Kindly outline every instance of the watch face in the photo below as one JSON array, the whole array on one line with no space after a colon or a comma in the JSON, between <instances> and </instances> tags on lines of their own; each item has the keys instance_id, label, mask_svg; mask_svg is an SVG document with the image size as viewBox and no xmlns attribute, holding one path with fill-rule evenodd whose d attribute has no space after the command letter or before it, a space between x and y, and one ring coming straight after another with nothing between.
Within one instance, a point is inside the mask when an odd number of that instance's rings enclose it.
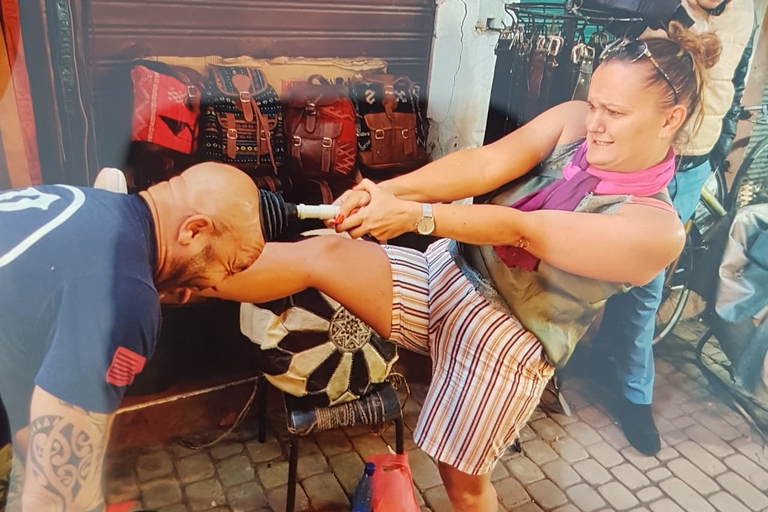
<instances>
[{"instance_id":1,"label":"watch face","mask_svg":"<svg viewBox=\"0 0 768 512\"><path fill-rule=\"evenodd\" d=\"M434 230L435 226L434 219L430 217L424 217L418 222L417 229L419 234L424 235L430 235Z\"/></svg>"}]
</instances>

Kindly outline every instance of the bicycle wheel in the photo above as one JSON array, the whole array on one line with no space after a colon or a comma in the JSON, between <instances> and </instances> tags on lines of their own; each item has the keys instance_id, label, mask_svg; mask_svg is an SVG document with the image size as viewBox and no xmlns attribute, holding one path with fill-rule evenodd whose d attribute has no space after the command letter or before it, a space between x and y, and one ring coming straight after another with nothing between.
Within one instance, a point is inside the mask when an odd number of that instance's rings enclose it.
<instances>
[{"instance_id":1,"label":"bicycle wheel","mask_svg":"<svg viewBox=\"0 0 768 512\"><path fill-rule=\"evenodd\" d=\"M738 209L748 205L768 202L768 150L768 136L765 136L755 144L745 157L735 177L728 197L727 210Z\"/></svg>"},{"instance_id":2,"label":"bicycle wheel","mask_svg":"<svg viewBox=\"0 0 768 512\"><path fill-rule=\"evenodd\" d=\"M686 242L680 257L667 268L661 303L656 315L653 344L657 343L666 337L675 327L682 317L690 293L689 281L692 271L694 246L690 234L686 238Z\"/></svg>"}]
</instances>

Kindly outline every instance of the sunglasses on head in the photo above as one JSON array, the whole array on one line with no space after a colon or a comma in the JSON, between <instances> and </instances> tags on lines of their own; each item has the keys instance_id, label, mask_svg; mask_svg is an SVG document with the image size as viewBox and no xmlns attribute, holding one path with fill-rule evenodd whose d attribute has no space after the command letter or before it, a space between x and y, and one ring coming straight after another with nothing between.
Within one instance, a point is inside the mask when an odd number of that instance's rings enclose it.
<instances>
[{"instance_id":1,"label":"sunglasses on head","mask_svg":"<svg viewBox=\"0 0 768 512\"><path fill-rule=\"evenodd\" d=\"M678 101L679 91L672 81L669 76L662 68L658 62L651 53L645 41L640 40L616 39L605 47L600 56L601 62L613 54L623 54L625 57L624 61L631 63L643 57L647 57L648 59L658 72L665 80L673 90L675 105Z\"/></svg>"}]
</instances>

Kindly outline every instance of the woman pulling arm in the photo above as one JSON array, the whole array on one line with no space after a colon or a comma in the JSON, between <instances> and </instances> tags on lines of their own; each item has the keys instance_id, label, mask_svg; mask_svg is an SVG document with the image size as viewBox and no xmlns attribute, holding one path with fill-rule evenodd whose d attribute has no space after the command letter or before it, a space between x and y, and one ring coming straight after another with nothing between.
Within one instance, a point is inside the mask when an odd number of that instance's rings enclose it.
<instances>
[{"instance_id":1,"label":"woman pulling arm","mask_svg":"<svg viewBox=\"0 0 768 512\"><path fill-rule=\"evenodd\" d=\"M335 236L316 237L295 243L269 243L252 268L229 279L209 294L242 302L265 302L314 287L335 299L384 337L433 358L433 379L414 434L414 441L436 460L450 499L457 511L496 511L497 503L490 475L494 465L533 411L556 365L563 365L593 318L597 307L611 295L626 290L624 283L641 284L651 279L681 251L684 231L664 191L674 172L673 138L699 103L698 65L716 60L718 39L687 37L615 44L594 74L587 104L571 102L551 109L495 144L450 155L410 174L378 185L366 182L342 197L342 215L336 228L357 237L367 232L382 240L413 230L424 215L423 202L446 201L488 193L528 172L550 154L568 148L575 153L562 172L564 177L542 190L508 205L433 205L434 234L443 237L424 252Z\"/></svg>"}]
</instances>

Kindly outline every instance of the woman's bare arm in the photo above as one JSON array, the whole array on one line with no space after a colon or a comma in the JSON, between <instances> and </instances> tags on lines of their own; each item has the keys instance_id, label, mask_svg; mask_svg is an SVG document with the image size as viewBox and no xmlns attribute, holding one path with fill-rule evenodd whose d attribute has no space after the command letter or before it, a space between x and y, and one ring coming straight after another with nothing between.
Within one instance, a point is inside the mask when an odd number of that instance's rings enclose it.
<instances>
[{"instance_id":1,"label":"woman's bare arm","mask_svg":"<svg viewBox=\"0 0 768 512\"><path fill-rule=\"evenodd\" d=\"M654 277L679 254L684 243L684 230L677 216L672 212L644 205L623 204L614 215L550 210L523 212L506 206L490 205L434 204L433 211L436 226L433 235L476 245L514 245L524 240L532 254L560 269L576 274L610 281L644 284ZM362 185L371 195L370 205L353 214L338 226L355 238L367 233L382 241L391 239L405 232L413 232L422 214L422 203L398 199L366 180Z\"/></svg>"},{"instance_id":2,"label":"woman's bare arm","mask_svg":"<svg viewBox=\"0 0 768 512\"><path fill-rule=\"evenodd\" d=\"M408 174L380 183L381 187L398 198L426 202L447 202L485 194L527 173L553 151L555 145L579 139L585 132L586 102L567 102L546 111L522 127L490 145L459 151L446 156ZM341 213L346 216L355 207L364 206L355 200L355 204L345 202Z\"/></svg>"},{"instance_id":3,"label":"woman's bare arm","mask_svg":"<svg viewBox=\"0 0 768 512\"><path fill-rule=\"evenodd\" d=\"M533 255L562 270L575 274L604 280L642 285L647 283L680 254L685 240L683 225L674 213L649 206L626 204L613 215L551 210L523 212L505 206L483 205L437 204L433 207L436 226L434 235L476 245L514 245L523 240L529 244L527 250ZM404 210L401 226L415 225L421 214L420 203L403 202ZM374 230L371 235L383 239L390 236L387 232Z\"/></svg>"}]
</instances>

